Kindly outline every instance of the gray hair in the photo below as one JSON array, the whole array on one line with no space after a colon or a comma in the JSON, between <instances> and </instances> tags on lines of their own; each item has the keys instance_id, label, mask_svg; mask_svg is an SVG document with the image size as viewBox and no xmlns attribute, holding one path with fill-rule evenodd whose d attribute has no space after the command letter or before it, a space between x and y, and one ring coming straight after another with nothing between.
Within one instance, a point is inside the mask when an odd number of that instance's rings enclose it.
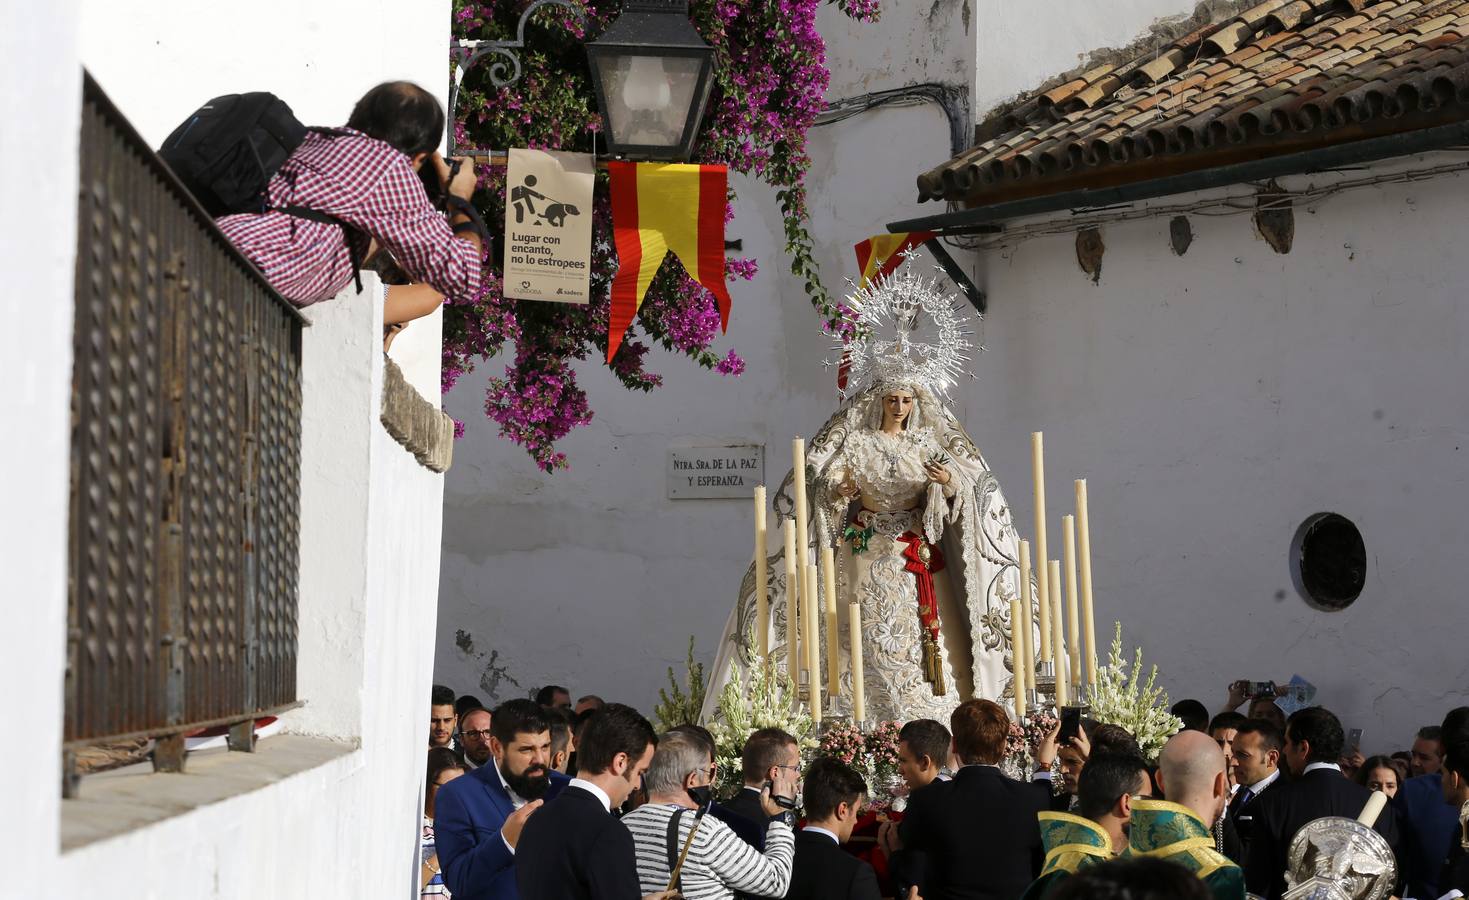
<instances>
[{"instance_id":1,"label":"gray hair","mask_svg":"<svg viewBox=\"0 0 1469 900\"><path fill-rule=\"evenodd\" d=\"M690 773L706 770L710 763L707 747L693 736L682 732L671 732L663 735L658 742L653 758L644 778L644 782L649 795L677 793L683 791L685 780Z\"/></svg>"}]
</instances>

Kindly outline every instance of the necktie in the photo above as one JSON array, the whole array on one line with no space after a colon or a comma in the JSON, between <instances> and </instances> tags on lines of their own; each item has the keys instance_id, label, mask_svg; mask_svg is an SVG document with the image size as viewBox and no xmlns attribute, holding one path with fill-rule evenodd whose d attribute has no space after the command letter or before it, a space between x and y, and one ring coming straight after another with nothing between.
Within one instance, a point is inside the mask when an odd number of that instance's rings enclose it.
<instances>
[{"instance_id":1,"label":"necktie","mask_svg":"<svg viewBox=\"0 0 1469 900\"><path fill-rule=\"evenodd\" d=\"M1253 791L1248 788L1241 788L1235 800L1232 817L1237 817L1242 808L1255 796Z\"/></svg>"}]
</instances>

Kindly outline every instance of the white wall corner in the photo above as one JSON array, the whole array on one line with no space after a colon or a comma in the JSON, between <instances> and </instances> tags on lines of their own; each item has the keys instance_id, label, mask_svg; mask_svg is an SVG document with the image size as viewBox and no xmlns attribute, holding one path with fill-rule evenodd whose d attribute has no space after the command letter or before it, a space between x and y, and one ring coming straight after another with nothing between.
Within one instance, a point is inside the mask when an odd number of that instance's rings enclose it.
<instances>
[{"instance_id":1,"label":"white wall corner","mask_svg":"<svg viewBox=\"0 0 1469 900\"><path fill-rule=\"evenodd\" d=\"M6 386L0 401L7 439L0 441L0 461L5 472L6 515L0 517L0 535L6 578L6 602L0 605L0 682L11 686L9 709L17 722L25 722L24 739L0 741L0 795L8 814L0 818L0 898L34 893L36 872L52 870L57 854L66 629L70 416L81 74L76 47L78 22L75 2L60 0L8 15L0 37L0 82L13 87L0 93L0 156L0 209L8 212L0 226L0 260L11 284L0 299L6 326L0 333L0 374Z\"/></svg>"},{"instance_id":2,"label":"white wall corner","mask_svg":"<svg viewBox=\"0 0 1469 900\"><path fill-rule=\"evenodd\" d=\"M307 704L287 715L289 731L347 740L360 737L362 705L372 445L378 432L382 375L382 287L375 274L363 272L363 294L350 287L335 298L304 309L310 324L303 333L298 694Z\"/></svg>"}]
</instances>

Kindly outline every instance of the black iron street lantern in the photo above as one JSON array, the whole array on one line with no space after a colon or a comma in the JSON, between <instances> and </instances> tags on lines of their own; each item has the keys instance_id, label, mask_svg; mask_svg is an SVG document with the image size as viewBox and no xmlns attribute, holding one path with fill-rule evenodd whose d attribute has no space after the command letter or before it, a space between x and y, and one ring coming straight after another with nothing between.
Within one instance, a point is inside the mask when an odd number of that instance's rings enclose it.
<instances>
[{"instance_id":1,"label":"black iron street lantern","mask_svg":"<svg viewBox=\"0 0 1469 900\"><path fill-rule=\"evenodd\" d=\"M598 40L587 46L593 81L604 120L607 149L611 155L630 159L684 161L690 157L712 84L713 53L689 21L687 0L627 0L623 11Z\"/></svg>"}]
</instances>

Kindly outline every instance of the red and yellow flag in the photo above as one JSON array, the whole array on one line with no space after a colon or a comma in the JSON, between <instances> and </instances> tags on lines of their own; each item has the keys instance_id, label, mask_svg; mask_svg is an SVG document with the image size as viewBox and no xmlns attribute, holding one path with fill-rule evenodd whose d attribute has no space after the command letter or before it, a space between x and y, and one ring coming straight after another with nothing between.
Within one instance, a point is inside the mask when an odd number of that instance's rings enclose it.
<instances>
[{"instance_id":1,"label":"red and yellow flag","mask_svg":"<svg viewBox=\"0 0 1469 900\"><path fill-rule=\"evenodd\" d=\"M933 232L922 231L906 233L892 233L873 236L855 245L860 275L858 286L863 287L876 278L890 275L903 261L902 252L922 245L936 236Z\"/></svg>"},{"instance_id":2,"label":"red and yellow flag","mask_svg":"<svg viewBox=\"0 0 1469 900\"><path fill-rule=\"evenodd\" d=\"M612 285L607 360L611 362L668 250L679 258L689 275L714 294L720 313L722 327L727 329L731 300L725 282L724 228L727 191L727 168L723 165L637 163L617 161L608 163L614 241L620 264Z\"/></svg>"}]
</instances>

